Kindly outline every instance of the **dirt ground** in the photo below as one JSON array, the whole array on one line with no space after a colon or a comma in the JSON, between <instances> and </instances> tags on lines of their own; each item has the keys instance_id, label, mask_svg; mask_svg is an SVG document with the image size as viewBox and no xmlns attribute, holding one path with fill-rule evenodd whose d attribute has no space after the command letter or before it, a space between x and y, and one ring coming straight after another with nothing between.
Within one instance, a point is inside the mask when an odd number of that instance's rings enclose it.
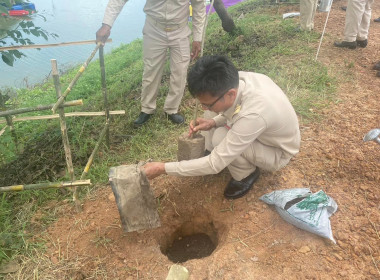
<instances>
[{"instance_id":1,"label":"dirt ground","mask_svg":"<svg viewBox=\"0 0 380 280\"><path fill-rule=\"evenodd\" d=\"M264 173L249 194L239 200L229 201L223 198L223 190L230 177L227 171L214 176L190 178L159 177L150 182L156 197L160 198L159 214L163 225L159 228L143 232L123 233L117 208L109 186L99 189L93 198L84 202L83 212L78 214L65 205L56 205L62 212L61 218L48 229L43 238L50 240L45 258L51 263L49 268L40 266L40 279L165 279L172 263L163 252L174 239L178 238L178 231L193 233L207 233L215 242L216 248L210 256L200 259L191 259L181 264L189 270L191 280L214 279L380 279L380 145L373 142L362 143L363 136L372 129L380 127L380 81L372 67L380 58L380 23L371 22L368 48L352 50L333 48L333 42L342 38L345 14L340 8L347 1L336 1L331 12L319 58L331 71L351 67L351 76L342 78L338 92L338 102L323 110L324 119L318 123L305 124L301 121L302 144L300 152L286 168L274 173ZM284 221L275 210L258 199L262 195L274 190L307 186L314 192L322 189L337 202L340 209L330 218L336 245L320 237L297 228ZM316 32L322 32L327 13L317 13L315 20ZM373 4L372 20L380 16L380 1Z\"/></svg>"}]
</instances>

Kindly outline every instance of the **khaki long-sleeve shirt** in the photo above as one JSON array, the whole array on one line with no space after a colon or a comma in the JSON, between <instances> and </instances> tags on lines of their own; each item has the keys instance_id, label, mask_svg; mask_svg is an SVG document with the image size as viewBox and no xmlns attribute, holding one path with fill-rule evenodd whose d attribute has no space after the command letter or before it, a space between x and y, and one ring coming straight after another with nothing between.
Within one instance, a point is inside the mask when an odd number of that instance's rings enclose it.
<instances>
[{"instance_id":1,"label":"khaki long-sleeve shirt","mask_svg":"<svg viewBox=\"0 0 380 280\"><path fill-rule=\"evenodd\" d=\"M168 175L197 176L218 173L226 167L235 159L241 155L254 141L260 141L262 144L282 149L290 157L298 153L300 146L300 134L298 120L295 112L287 97L279 87L268 77L262 74L247 72L239 72L239 84L238 93L233 106L218 116L214 117L217 127L226 125L230 128L226 136L218 146L214 148L213 152L208 156L193 160L177 162L165 163L165 170Z\"/></svg>"},{"instance_id":2,"label":"khaki long-sleeve shirt","mask_svg":"<svg viewBox=\"0 0 380 280\"><path fill-rule=\"evenodd\" d=\"M189 0L147 0L144 9L145 14L164 25L177 24L181 24L188 21L188 18L190 14L189 9ZM201 41L202 37L202 32L205 19L205 0L193 0L191 1L193 12L192 18L193 26L193 41ZM128 0L110 0L106 8L103 23L112 26L117 17Z\"/></svg>"}]
</instances>

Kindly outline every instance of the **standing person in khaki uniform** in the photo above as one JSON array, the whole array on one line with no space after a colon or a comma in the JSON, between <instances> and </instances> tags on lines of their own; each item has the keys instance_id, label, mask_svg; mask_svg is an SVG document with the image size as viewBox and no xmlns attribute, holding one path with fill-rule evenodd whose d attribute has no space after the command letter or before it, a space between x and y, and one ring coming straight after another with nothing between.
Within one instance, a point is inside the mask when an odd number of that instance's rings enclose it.
<instances>
[{"instance_id":1,"label":"standing person in khaki uniform","mask_svg":"<svg viewBox=\"0 0 380 280\"><path fill-rule=\"evenodd\" d=\"M143 53L144 69L142 81L141 106L141 113L134 123L135 127L143 125L151 116L155 112L156 106L156 101L163 70L167 56L168 49L170 53L170 71L171 69L169 91L164 106L164 110L168 118L174 123L179 124L184 122L184 117L177 112L185 89L187 69L191 57L193 59L197 57L201 48L201 43L202 33L205 17L205 5L204 0L192 0L193 14L193 40L191 53L189 39L191 31L188 25L189 11L189 0L147 0L144 9L146 15L146 19L143 31ZM127 0L109 0L105 13L102 26L96 33L96 40L104 42L109 37L111 28L114 22L121 11Z\"/></svg>"},{"instance_id":2,"label":"standing person in khaki uniform","mask_svg":"<svg viewBox=\"0 0 380 280\"><path fill-rule=\"evenodd\" d=\"M286 166L292 157L298 153L300 145L300 134L298 121L295 111L283 91L268 77L262 74L247 72L239 72L227 58L222 56L206 56L199 59L189 73L187 80L190 93L199 100L205 111L205 115L213 115L213 118L197 118L197 125L190 123L190 134L201 131L206 135L206 149L210 151L209 155L201 158L187 161L165 163L153 162L144 165L143 169L149 179L165 173L170 175L189 176L197 176L220 173L227 166L232 177L224 191L224 197L232 199L239 198L247 193L259 176L259 169L274 171Z\"/></svg>"},{"instance_id":3,"label":"standing person in khaki uniform","mask_svg":"<svg viewBox=\"0 0 380 280\"><path fill-rule=\"evenodd\" d=\"M314 18L316 11L318 0L300 0L300 29L303 31L310 31L315 28L314 27Z\"/></svg>"},{"instance_id":4,"label":"standing person in khaki uniform","mask_svg":"<svg viewBox=\"0 0 380 280\"><path fill-rule=\"evenodd\" d=\"M347 4L345 23L344 36L344 40L340 42L335 42L334 46L342 48L356 49L357 46L364 48L368 45L368 33L370 24L371 16L371 7L374 0L348 0L348 6Z\"/></svg>"}]
</instances>

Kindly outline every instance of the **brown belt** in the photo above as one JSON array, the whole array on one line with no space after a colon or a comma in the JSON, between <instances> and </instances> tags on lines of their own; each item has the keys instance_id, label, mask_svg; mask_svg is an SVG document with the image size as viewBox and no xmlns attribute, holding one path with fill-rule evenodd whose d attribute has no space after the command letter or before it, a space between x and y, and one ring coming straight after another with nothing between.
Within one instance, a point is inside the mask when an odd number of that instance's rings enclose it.
<instances>
[{"instance_id":1,"label":"brown belt","mask_svg":"<svg viewBox=\"0 0 380 280\"><path fill-rule=\"evenodd\" d=\"M151 17L147 16L146 19L148 22L154 25L160 29L166 32L171 32L179 29L187 25L188 24L187 19L185 22L178 24L167 24L160 22L156 20Z\"/></svg>"}]
</instances>

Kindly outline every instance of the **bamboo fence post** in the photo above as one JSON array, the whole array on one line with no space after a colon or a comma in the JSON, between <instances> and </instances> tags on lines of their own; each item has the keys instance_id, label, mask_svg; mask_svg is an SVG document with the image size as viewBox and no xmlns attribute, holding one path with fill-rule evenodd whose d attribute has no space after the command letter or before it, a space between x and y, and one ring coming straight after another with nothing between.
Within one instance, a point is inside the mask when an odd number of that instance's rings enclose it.
<instances>
[{"instance_id":1,"label":"bamboo fence post","mask_svg":"<svg viewBox=\"0 0 380 280\"><path fill-rule=\"evenodd\" d=\"M102 89L104 100L104 106L106 114L106 122L108 125L110 116L109 111L108 100L106 82L105 70L104 57L104 47L102 44L99 49L99 58L101 74ZM110 141L109 136L110 138L109 131L109 127L107 124L106 139L106 144L109 149L110 145Z\"/></svg>"},{"instance_id":2,"label":"bamboo fence post","mask_svg":"<svg viewBox=\"0 0 380 280\"><path fill-rule=\"evenodd\" d=\"M5 192L17 191L30 190L40 189L55 188L77 187L80 186L90 186L92 181L88 180L76 180L78 181L66 182L57 182L51 183L53 182L35 184L23 185L16 185L12 186L0 187L0 193Z\"/></svg>"},{"instance_id":3,"label":"bamboo fence post","mask_svg":"<svg viewBox=\"0 0 380 280\"><path fill-rule=\"evenodd\" d=\"M7 126L9 126L14 143L15 143L16 151L18 151L18 140L17 135L14 128L12 118L11 116L5 116L5 118ZM5 105L6 100L2 98L0 98L0 110L6 110L6 106ZM0 97L2 97L1 93L0 92Z\"/></svg>"},{"instance_id":4,"label":"bamboo fence post","mask_svg":"<svg viewBox=\"0 0 380 280\"><path fill-rule=\"evenodd\" d=\"M55 115L49 115L31 116L15 118L12 118L12 121L15 122L28 121L41 120L54 119L58 119L60 115L56 114L53 114ZM65 117L86 117L101 116L105 116L106 114L107 113L100 111L102 112L79 112L65 113ZM119 110L115 111L109 111L110 115L120 115L125 114L125 110ZM4 120L0 120L0 124L3 124L7 122Z\"/></svg>"},{"instance_id":5,"label":"bamboo fence post","mask_svg":"<svg viewBox=\"0 0 380 280\"><path fill-rule=\"evenodd\" d=\"M11 133L13 139L15 144L16 150L16 151L20 150L18 148L18 138L16 133L15 130L11 116L5 116L6 122L10 129Z\"/></svg>"},{"instance_id":6,"label":"bamboo fence post","mask_svg":"<svg viewBox=\"0 0 380 280\"><path fill-rule=\"evenodd\" d=\"M73 168L71 152L68 136L65 118L64 108L59 108L58 111L60 118L60 124L63 144L64 146L65 155L67 167L70 175L71 181L75 181L74 168ZM51 59L53 79L56 91L57 98L58 98L62 97L60 84L57 65L57 61L55 59ZM73 198L73 200L76 206L76 207L78 211L78 202L80 206L80 203L76 200L78 200L77 187L74 187Z\"/></svg>"},{"instance_id":7,"label":"bamboo fence post","mask_svg":"<svg viewBox=\"0 0 380 280\"><path fill-rule=\"evenodd\" d=\"M89 158L80 178L80 180L84 180L84 179L88 173L89 170L93 162L95 156L104 137L109 129L109 124L107 121L106 124L103 129L99 137L98 141L95 146L93 151Z\"/></svg>"},{"instance_id":8,"label":"bamboo fence post","mask_svg":"<svg viewBox=\"0 0 380 280\"><path fill-rule=\"evenodd\" d=\"M87 67L89 63L95 55L101 45L101 42L99 42L89 57L83 65L81 66L76 75L69 85L65 91L59 98L55 104L52 109L53 113L55 113L58 107L63 103L65 98L69 93L73 87L76 83L79 78L85 70Z\"/></svg>"},{"instance_id":9,"label":"bamboo fence post","mask_svg":"<svg viewBox=\"0 0 380 280\"><path fill-rule=\"evenodd\" d=\"M24 113L40 111L47 110L51 109L54 105L55 104L52 104L48 105L39 105L35 107L23 108L15 109L11 110L3 111L0 112L0 117L8 116L11 115L15 115ZM64 107L77 106L83 105L83 101L81 100L72 100L74 101L69 101L62 104L60 107Z\"/></svg>"},{"instance_id":10,"label":"bamboo fence post","mask_svg":"<svg viewBox=\"0 0 380 280\"><path fill-rule=\"evenodd\" d=\"M93 44L96 43L96 40L85 40L85 41L65 42L49 44L41 44L25 45L11 46L5 47L1 47L0 50L1 51L15 50L24 49L43 48L56 47L70 46L77 45ZM112 39L107 39L106 42L112 42Z\"/></svg>"},{"instance_id":11,"label":"bamboo fence post","mask_svg":"<svg viewBox=\"0 0 380 280\"><path fill-rule=\"evenodd\" d=\"M200 57L203 57L204 44L206 35L206 31L208 23L209 15L210 14L212 9L214 5L214 0L212 0L210 5L209 10L206 16L205 23L203 28L202 35L201 50Z\"/></svg>"},{"instance_id":12,"label":"bamboo fence post","mask_svg":"<svg viewBox=\"0 0 380 280\"><path fill-rule=\"evenodd\" d=\"M8 126L6 124L0 131L0 136L3 134Z\"/></svg>"}]
</instances>

